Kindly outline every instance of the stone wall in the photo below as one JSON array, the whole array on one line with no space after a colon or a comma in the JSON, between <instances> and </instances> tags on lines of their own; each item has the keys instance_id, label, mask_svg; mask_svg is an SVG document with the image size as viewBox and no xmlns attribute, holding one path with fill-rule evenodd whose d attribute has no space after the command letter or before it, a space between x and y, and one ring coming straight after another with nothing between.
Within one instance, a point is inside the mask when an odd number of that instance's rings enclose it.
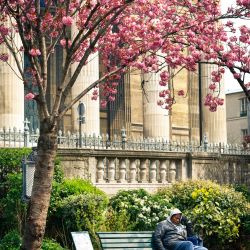
<instances>
[{"instance_id":1,"label":"stone wall","mask_svg":"<svg viewBox=\"0 0 250 250\"><path fill-rule=\"evenodd\" d=\"M59 149L58 154L61 160L65 176L71 178L76 177L88 179L98 187L111 195L122 189L146 188L150 193L161 187L170 185L177 181L192 179L207 179L216 180L220 183L239 183L248 185L250 187L250 155L231 155L215 153L195 152L196 153L174 152L156 152L124 150L82 149Z\"/></svg>"}]
</instances>

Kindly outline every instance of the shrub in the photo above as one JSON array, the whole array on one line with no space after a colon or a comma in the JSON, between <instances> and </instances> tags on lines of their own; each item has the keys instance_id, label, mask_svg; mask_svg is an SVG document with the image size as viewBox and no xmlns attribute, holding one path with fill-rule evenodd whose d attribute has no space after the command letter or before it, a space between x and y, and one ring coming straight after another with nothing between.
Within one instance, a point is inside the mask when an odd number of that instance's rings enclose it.
<instances>
[{"instance_id":1,"label":"shrub","mask_svg":"<svg viewBox=\"0 0 250 250\"><path fill-rule=\"evenodd\" d=\"M65 198L70 196L71 195L76 195L85 193L89 193L106 196L105 193L96 187L92 185L90 181L82 179L66 179L61 182L54 182L53 185L50 203L49 214L49 215L53 215L57 210L58 206L60 206L60 202Z\"/></svg>"},{"instance_id":2,"label":"shrub","mask_svg":"<svg viewBox=\"0 0 250 250\"><path fill-rule=\"evenodd\" d=\"M144 190L142 189L137 190L121 191L116 195L111 198L110 204L115 211L119 213L126 210L130 223L129 230L150 230L154 229L157 223L162 220L166 218L169 213L169 209L171 205L167 199L162 199L157 196L153 196Z\"/></svg>"},{"instance_id":3,"label":"shrub","mask_svg":"<svg viewBox=\"0 0 250 250\"><path fill-rule=\"evenodd\" d=\"M131 223L129 214L128 213L126 209L118 211L115 210L111 207L109 207L106 212L105 215L105 220L103 229L100 230L103 231L127 231L132 230L133 226Z\"/></svg>"},{"instance_id":4,"label":"shrub","mask_svg":"<svg viewBox=\"0 0 250 250\"><path fill-rule=\"evenodd\" d=\"M19 250L22 242L22 239L20 235L17 231L13 230L15 231L11 231L4 236L2 240L0 240L0 250ZM42 250L65 250L57 242L51 239L44 239L42 243Z\"/></svg>"},{"instance_id":5,"label":"shrub","mask_svg":"<svg viewBox=\"0 0 250 250\"><path fill-rule=\"evenodd\" d=\"M15 230L13 231L11 231L4 236L2 240L0 240L0 250L7 250L5 249L12 250L19 250L21 245L21 237L19 233Z\"/></svg>"},{"instance_id":6,"label":"shrub","mask_svg":"<svg viewBox=\"0 0 250 250\"><path fill-rule=\"evenodd\" d=\"M157 195L170 198L171 202L177 207L183 211L183 213L193 220L196 231L204 235L205 239L208 240L211 245L215 244L222 249L226 242L230 242L236 239L239 235L240 217L246 213L247 209L247 202L245 198L241 193L237 192L232 188L227 186L221 186L210 181L190 181L186 182L175 183L172 187L160 190Z\"/></svg>"},{"instance_id":7,"label":"shrub","mask_svg":"<svg viewBox=\"0 0 250 250\"><path fill-rule=\"evenodd\" d=\"M61 245L54 240L52 239L44 239L42 243L42 250L63 250L66 248L61 247Z\"/></svg>"},{"instance_id":8,"label":"shrub","mask_svg":"<svg viewBox=\"0 0 250 250\"><path fill-rule=\"evenodd\" d=\"M22 176L19 172L19 174L11 174L7 175L6 180L3 184L5 185L6 192L5 196L1 199L0 200L0 208L1 212L0 217L0 221L1 235L2 235L11 230L17 230L21 233L23 222L24 224L26 213L26 203L25 203L21 200L22 192Z\"/></svg>"},{"instance_id":9,"label":"shrub","mask_svg":"<svg viewBox=\"0 0 250 250\"><path fill-rule=\"evenodd\" d=\"M104 221L104 211L106 210L108 202L108 197L104 192L92 185L89 181L81 179L67 179L59 183L54 183L52 191L51 201L47 220L46 235L55 239L60 242L65 246L70 246L71 244L70 232L73 231L85 230L89 231L91 236L94 237L94 232ZM91 240L95 241L94 238Z\"/></svg>"},{"instance_id":10,"label":"shrub","mask_svg":"<svg viewBox=\"0 0 250 250\"><path fill-rule=\"evenodd\" d=\"M25 148L20 149L6 148L0 148L0 198L4 196L6 192L5 186L3 184L6 180L8 174L13 173L20 173L21 171L21 165L22 159L23 157L28 155L31 153L31 149Z\"/></svg>"}]
</instances>

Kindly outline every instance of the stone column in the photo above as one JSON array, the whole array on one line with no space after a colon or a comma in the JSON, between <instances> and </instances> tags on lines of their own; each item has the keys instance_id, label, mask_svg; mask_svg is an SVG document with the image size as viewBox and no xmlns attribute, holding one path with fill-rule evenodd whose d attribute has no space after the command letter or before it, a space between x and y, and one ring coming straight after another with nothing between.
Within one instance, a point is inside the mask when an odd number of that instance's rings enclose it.
<instances>
[{"instance_id":1,"label":"stone column","mask_svg":"<svg viewBox=\"0 0 250 250\"><path fill-rule=\"evenodd\" d=\"M20 76L18 69L13 56L10 53L6 46L3 43L0 47L0 54L7 53L9 56L8 62L10 66L7 63L0 61L0 91L1 95L0 100L0 128L6 127L7 128L11 128L15 127L18 129L23 129L24 125L23 123L24 119L24 88L23 81L17 76ZM16 34L13 40L15 47L19 49L22 45L21 40L18 34ZM19 61L22 65L24 60L22 51L20 57Z\"/></svg>"},{"instance_id":2,"label":"stone column","mask_svg":"<svg viewBox=\"0 0 250 250\"><path fill-rule=\"evenodd\" d=\"M144 137L156 138L158 137L163 138L169 140L169 118L168 111L164 109L157 105L157 100L159 100L159 92L164 88L159 85L160 77L160 73L148 73L144 75L144 83L143 106L143 127Z\"/></svg>"},{"instance_id":3,"label":"stone column","mask_svg":"<svg viewBox=\"0 0 250 250\"><path fill-rule=\"evenodd\" d=\"M88 62L82 69L72 89L72 99L76 97L79 93L85 89L94 82L99 79L99 58L98 53L94 53L88 58ZM99 97L97 100L91 100L92 94L93 91L89 91L81 100L85 105L85 124L82 125L82 129L83 133L90 134L94 133L98 135L100 132ZM79 127L77 107L79 103L76 103L72 108L72 126L75 131L78 131ZM74 63L71 67L71 74L73 74L78 64ZM73 35L77 34L76 28L73 28L72 31Z\"/></svg>"},{"instance_id":4,"label":"stone column","mask_svg":"<svg viewBox=\"0 0 250 250\"><path fill-rule=\"evenodd\" d=\"M226 109L225 96L224 83L222 79L220 86L220 90L218 90L220 94L219 97L224 99L224 105L222 106L218 106L217 110L218 111L214 112L209 111L208 107L204 105L202 105L202 130L203 134L202 136L206 135L208 140L208 143L227 143L227 137L226 114ZM201 83L202 99L202 103L204 103L205 97L209 92L208 88L211 83L211 72L215 70L217 70L217 66L206 65L202 65L200 75L201 73Z\"/></svg>"}]
</instances>

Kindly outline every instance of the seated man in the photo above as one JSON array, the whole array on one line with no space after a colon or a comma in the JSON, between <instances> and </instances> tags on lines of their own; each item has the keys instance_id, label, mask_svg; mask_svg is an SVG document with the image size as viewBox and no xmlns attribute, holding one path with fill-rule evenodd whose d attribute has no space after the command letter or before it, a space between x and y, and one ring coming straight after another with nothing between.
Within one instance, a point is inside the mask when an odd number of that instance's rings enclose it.
<instances>
[{"instance_id":1,"label":"seated man","mask_svg":"<svg viewBox=\"0 0 250 250\"><path fill-rule=\"evenodd\" d=\"M194 245L199 246L203 246L203 241L193 230L193 225L191 221L186 217L182 215L181 220L181 224L185 226L186 226L187 234L187 240L192 242Z\"/></svg>"},{"instance_id":2,"label":"seated man","mask_svg":"<svg viewBox=\"0 0 250 250\"><path fill-rule=\"evenodd\" d=\"M186 226L182 225L181 222L182 214L180 210L178 209L173 209L170 213L169 217L165 220L159 223L158 224L154 233L153 234L152 242L155 250L207 250L207 248L201 246L197 246L192 243L191 241L187 240L187 233Z\"/></svg>"}]
</instances>

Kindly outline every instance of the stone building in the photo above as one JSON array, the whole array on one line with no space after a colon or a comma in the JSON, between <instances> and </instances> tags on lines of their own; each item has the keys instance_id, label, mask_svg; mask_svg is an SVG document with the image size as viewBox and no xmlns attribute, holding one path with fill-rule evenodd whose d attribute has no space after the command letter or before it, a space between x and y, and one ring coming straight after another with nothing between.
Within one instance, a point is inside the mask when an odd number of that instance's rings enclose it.
<instances>
[{"instance_id":1,"label":"stone building","mask_svg":"<svg viewBox=\"0 0 250 250\"><path fill-rule=\"evenodd\" d=\"M237 90L226 94L226 101L228 105L226 109L227 119L227 131L228 143L237 143L241 144L243 140L243 137L249 134L248 132L249 126L249 114L247 98L242 90Z\"/></svg>"},{"instance_id":2,"label":"stone building","mask_svg":"<svg viewBox=\"0 0 250 250\"><path fill-rule=\"evenodd\" d=\"M174 89L176 103L170 113L157 105L158 95L160 88L158 83L159 75L151 73L143 75L137 72L131 72L123 76L118 89L118 93L115 102L109 103L105 109L100 108L99 101L91 101L92 92L90 92L80 100L85 104L86 110L86 122L82 127L83 131L88 134L93 134L108 133L112 139L115 134L119 134L122 127L126 129L127 136L135 138L144 137L164 138L168 140L189 141L196 141L201 142L205 134L209 142L218 143L227 141L225 105L219 107L218 111L213 113L209 111L203 104L204 97L207 93L208 86L210 79L211 66L203 66L199 65L198 73L192 73L182 70L172 81ZM24 101L24 97L25 91L22 82L6 63L0 62L0 127L23 129L23 119L28 118L31 130L37 128L38 124L36 105L33 101ZM88 64L83 68L71 92L71 98L75 97L80 89L81 90L97 79L100 74L101 68L98 54L95 54ZM48 76L50 84L47 98L48 98L49 105L54 98L56 85L60 80L60 65L63 60L63 54L59 47L55 49L54 55L50 58ZM69 130L73 132L78 130L78 120L77 103L65 116L60 126L63 131ZM181 89L187 94L183 97L179 97L176 92ZM225 98L224 90L222 85L220 92L220 97ZM10 57L10 65L15 69L14 59ZM73 63L72 68L77 67ZM3 45L0 50L4 50Z\"/></svg>"}]
</instances>

